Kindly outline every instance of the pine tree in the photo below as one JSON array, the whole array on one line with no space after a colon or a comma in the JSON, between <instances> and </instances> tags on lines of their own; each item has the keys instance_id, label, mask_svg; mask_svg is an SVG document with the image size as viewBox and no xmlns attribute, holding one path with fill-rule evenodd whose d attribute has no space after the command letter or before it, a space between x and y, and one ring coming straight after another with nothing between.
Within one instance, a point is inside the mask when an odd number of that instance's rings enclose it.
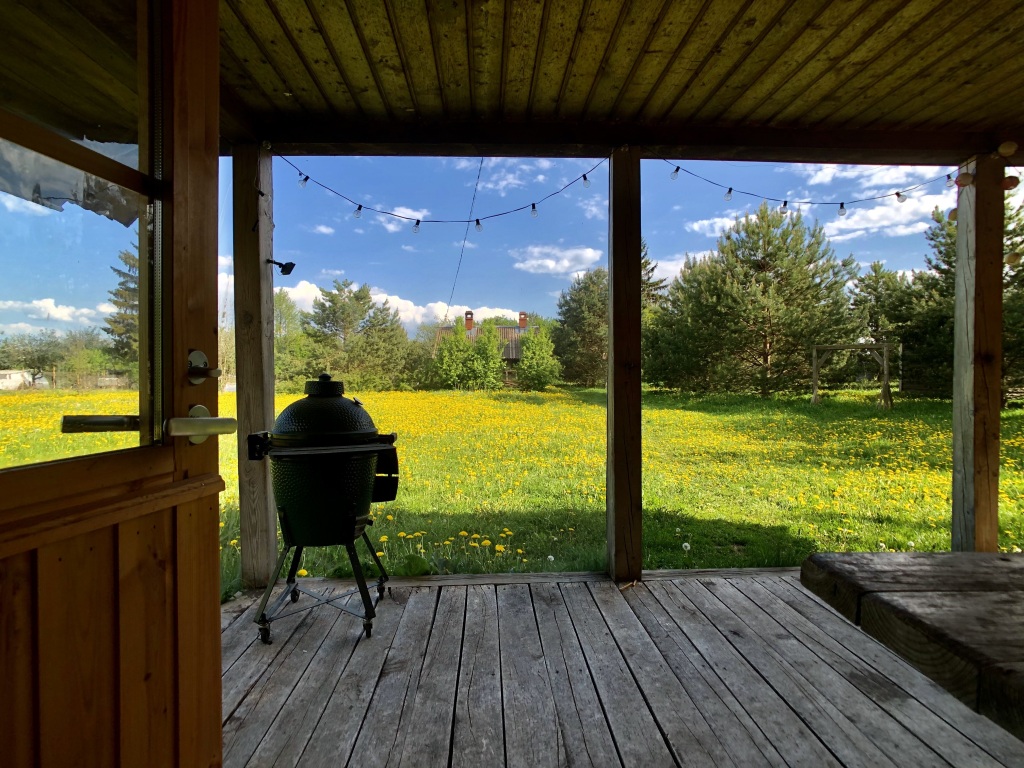
<instances>
[{"instance_id":1,"label":"pine tree","mask_svg":"<svg viewBox=\"0 0 1024 768\"><path fill-rule=\"evenodd\" d=\"M135 367L139 360L139 260L137 244L134 251L122 250L117 256L124 268L110 267L118 278L118 287L108 291L110 302L116 310L105 319L106 327L102 329L111 336L114 355L127 367Z\"/></svg>"},{"instance_id":2,"label":"pine tree","mask_svg":"<svg viewBox=\"0 0 1024 768\"><path fill-rule=\"evenodd\" d=\"M368 390L379 390L394 389L399 386L409 348L408 337L402 325L398 311L391 309L386 299L381 305L374 305L360 326L358 332L347 345L347 360L343 375L353 389Z\"/></svg>"},{"instance_id":3,"label":"pine tree","mask_svg":"<svg viewBox=\"0 0 1024 768\"><path fill-rule=\"evenodd\" d=\"M569 288L561 294L558 300L558 325L553 336L555 351L563 370L563 378L567 382L588 387L605 384L607 375L608 327L608 270L599 267L575 278Z\"/></svg>"}]
</instances>

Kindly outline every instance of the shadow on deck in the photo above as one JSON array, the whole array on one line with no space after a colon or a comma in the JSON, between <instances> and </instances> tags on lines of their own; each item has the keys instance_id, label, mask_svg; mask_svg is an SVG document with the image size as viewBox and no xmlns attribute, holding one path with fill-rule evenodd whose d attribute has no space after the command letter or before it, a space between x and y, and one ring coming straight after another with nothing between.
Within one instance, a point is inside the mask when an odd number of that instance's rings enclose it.
<instances>
[{"instance_id":1,"label":"shadow on deck","mask_svg":"<svg viewBox=\"0 0 1024 768\"><path fill-rule=\"evenodd\" d=\"M543 574L511 579L498 576L404 580L379 605L371 640L362 638L360 620L327 605L274 622L274 645L260 644L252 618L253 607L226 617L223 635L224 765L493 766L617 765L634 766L713 765L957 765L1019 765L1024 744L959 701L801 588L796 571L652 573L645 582L620 589L604 576ZM327 593L347 585L323 580L315 587Z\"/></svg>"}]
</instances>

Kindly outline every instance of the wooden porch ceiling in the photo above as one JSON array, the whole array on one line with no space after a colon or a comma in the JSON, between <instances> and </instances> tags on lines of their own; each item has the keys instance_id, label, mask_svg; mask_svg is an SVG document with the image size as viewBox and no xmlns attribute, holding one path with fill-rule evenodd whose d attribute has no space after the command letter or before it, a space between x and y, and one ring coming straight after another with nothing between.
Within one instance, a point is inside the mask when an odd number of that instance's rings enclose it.
<instances>
[{"instance_id":1,"label":"wooden porch ceiling","mask_svg":"<svg viewBox=\"0 0 1024 768\"><path fill-rule=\"evenodd\" d=\"M958 162L974 152L989 152L1003 139L1024 140L1024 69L1018 65L1019 41L1024 38L1024 6L1015 0L514 0L347 0L220 0L222 135L226 144L268 139L280 153L602 155L615 145L643 146L646 156L849 162Z\"/></svg>"}]
</instances>

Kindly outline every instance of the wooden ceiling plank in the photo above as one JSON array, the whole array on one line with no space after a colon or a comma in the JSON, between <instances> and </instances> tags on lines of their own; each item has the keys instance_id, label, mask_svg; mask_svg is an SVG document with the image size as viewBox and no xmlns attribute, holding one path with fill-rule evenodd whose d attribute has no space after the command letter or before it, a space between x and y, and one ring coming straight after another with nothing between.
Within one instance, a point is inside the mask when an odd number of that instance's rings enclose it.
<instances>
[{"instance_id":1,"label":"wooden ceiling plank","mask_svg":"<svg viewBox=\"0 0 1024 768\"><path fill-rule=\"evenodd\" d=\"M624 120L633 119L642 111L650 96L656 91L677 57L684 48L703 15L703 9L709 0L665 0L664 8L655 28L649 36L642 53L617 97L613 110L613 119Z\"/></svg>"},{"instance_id":2,"label":"wooden ceiling plank","mask_svg":"<svg viewBox=\"0 0 1024 768\"><path fill-rule=\"evenodd\" d=\"M781 74L791 72L794 47L809 29L819 28L828 21L827 12L836 6L831 0L801 0L784 9L776 21L761 37L745 59L741 61L723 77L720 83L705 94L702 102L693 109L688 118L699 122L718 122L718 118L745 94L772 91L780 81L773 78L772 73Z\"/></svg>"},{"instance_id":3,"label":"wooden ceiling plank","mask_svg":"<svg viewBox=\"0 0 1024 768\"><path fill-rule=\"evenodd\" d=\"M1024 102L1024 78L1018 69L1015 82L1005 82L1000 85L999 97L985 99L979 92L976 108L985 108L986 116L979 120L976 113L972 113L970 123L982 125L987 131L997 136L999 140L996 145L1003 140L1011 139L1024 145L1024 125L1014 125L1013 118L1020 113L1021 106ZM1020 166L1024 164L1020 151L1010 161L1017 166L1016 175L1020 175ZM942 126L948 130L958 130L955 126L969 122L961 119L961 121L948 121Z\"/></svg>"},{"instance_id":4,"label":"wooden ceiling plank","mask_svg":"<svg viewBox=\"0 0 1024 768\"><path fill-rule=\"evenodd\" d=\"M964 81L973 81L977 74L989 79L993 70L1003 69L1006 62L1016 60L1019 41L1024 38L1024 8L1017 6L1019 10L1016 14L1008 13L998 25L988 25L966 46L958 44L958 30L937 53L935 58L920 62L919 68L925 71L906 71L908 67L900 67L903 77L903 83L889 82L880 87L883 95L872 107L870 114L862 117L858 115L848 116L847 123L860 126L901 124L916 119L927 122L931 117L941 114L946 106L955 107L964 94Z\"/></svg>"},{"instance_id":5,"label":"wooden ceiling plank","mask_svg":"<svg viewBox=\"0 0 1024 768\"><path fill-rule=\"evenodd\" d=\"M279 111L294 115L304 111L302 104L297 99L283 94L293 92L289 84L253 38L236 11L234 0L224 0L220 7L221 48L238 60L247 72L253 87L259 87Z\"/></svg>"},{"instance_id":6,"label":"wooden ceiling plank","mask_svg":"<svg viewBox=\"0 0 1024 768\"><path fill-rule=\"evenodd\" d=\"M873 113L879 100L912 80L923 86L938 82L933 68L939 65L952 44L954 48L962 34L962 22L977 11L965 3L938 16L938 20L926 30L916 27L908 30L899 43L883 56L866 65L844 83L842 101L824 103L806 113L802 119L810 124L833 125L846 125L847 121L865 113ZM985 0L986 4L995 4L996 0Z\"/></svg>"},{"instance_id":7,"label":"wooden ceiling plank","mask_svg":"<svg viewBox=\"0 0 1024 768\"><path fill-rule=\"evenodd\" d=\"M471 14L468 24L470 39L470 54L472 109L474 115L481 118L493 118L500 114L503 45L505 16L504 0L482 0L467 4L467 13Z\"/></svg>"},{"instance_id":8,"label":"wooden ceiling plank","mask_svg":"<svg viewBox=\"0 0 1024 768\"><path fill-rule=\"evenodd\" d=\"M358 17L373 34L384 34L388 28L396 43L409 83L418 119L440 119L444 114L443 94L440 83L424 0L358 0ZM388 27L378 26L380 13L374 13L370 6L384 7Z\"/></svg>"},{"instance_id":9,"label":"wooden ceiling plank","mask_svg":"<svg viewBox=\"0 0 1024 768\"><path fill-rule=\"evenodd\" d=\"M327 38L319 17L318 1L314 0L266 0L270 9L311 79L330 108L340 113L362 116L371 114L366 107L370 106L373 115L378 118L387 114L372 76L368 77L369 88L364 81L358 97L346 70L342 68L336 49ZM358 51L354 59L360 59Z\"/></svg>"},{"instance_id":10,"label":"wooden ceiling plank","mask_svg":"<svg viewBox=\"0 0 1024 768\"><path fill-rule=\"evenodd\" d=\"M64 63L51 57L38 60L34 58L35 47L22 39L10 37L0 47L0 71L4 72L0 85L1 104L8 110L20 112L37 120L47 119L49 125L59 131L66 131L71 138L80 139L87 136L100 141L113 141L131 144L138 141L138 110L112 100L109 94L95 91L90 83L74 82L73 87L54 89L50 92L39 90L40 81L46 81L56 85L63 82Z\"/></svg>"},{"instance_id":11,"label":"wooden ceiling plank","mask_svg":"<svg viewBox=\"0 0 1024 768\"><path fill-rule=\"evenodd\" d=\"M503 115L507 120L525 117L530 111L529 98L535 73L535 51L540 37L544 0L510 0L506 7L506 24L504 67Z\"/></svg>"},{"instance_id":12,"label":"wooden ceiling plank","mask_svg":"<svg viewBox=\"0 0 1024 768\"><path fill-rule=\"evenodd\" d=\"M791 13L794 0L762 1L752 4L742 19L738 17L731 32L691 83L685 94L680 94L672 108L662 119L679 122L686 122L709 101L716 98L716 92L736 76L737 72L764 43L766 37L775 29L782 25L787 15ZM816 3L802 0L798 7L815 9Z\"/></svg>"},{"instance_id":13,"label":"wooden ceiling plank","mask_svg":"<svg viewBox=\"0 0 1024 768\"><path fill-rule=\"evenodd\" d=\"M239 21L259 49L264 59L271 63L288 89L281 93L286 98L294 99L310 114L322 114L328 110L328 102L298 55L292 43L267 4L273 0L225 0L235 13Z\"/></svg>"},{"instance_id":14,"label":"wooden ceiling plank","mask_svg":"<svg viewBox=\"0 0 1024 768\"><path fill-rule=\"evenodd\" d=\"M863 32L852 39L843 38L839 43L849 43L845 50L837 46L836 50L826 52L825 58L817 61L799 91L788 90L791 100L770 112L761 110L751 117L759 122L780 126L800 124L809 110L840 102L844 97L846 83L871 63L888 55L894 46L898 45L909 29L926 21L943 5L942 0L896 0L881 23L867 30L855 25L851 30Z\"/></svg>"},{"instance_id":15,"label":"wooden ceiling plank","mask_svg":"<svg viewBox=\"0 0 1024 768\"><path fill-rule=\"evenodd\" d=\"M587 119L606 118L613 114L622 91L627 88L655 28L664 15L664 0L635 0L631 3L624 4L616 29L586 100L583 111Z\"/></svg>"},{"instance_id":16,"label":"wooden ceiling plank","mask_svg":"<svg viewBox=\"0 0 1024 768\"><path fill-rule=\"evenodd\" d=\"M454 3L450 0L426 0L428 24L434 57L440 83L443 103L447 114L467 115L471 113L472 98L468 43L468 30L466 13L461 3Z\"/></svg>"},{"instance_id":17,"label":"wooden ceiling plank","mask_svg":"<svg viewBox=\"0 0 1024 768\"><path fill-rule=\"evenodd\" d=\"M357 90L364 85L369 86L362 72L362 60L369 70L387 111L396 119L408 119L416 110L409 80L386 13L378 3L372 4L374 14L368 20L364 20L356 3L341 3L323 0L319 4L318 15L332 47L339 52L342 67L353 72L350 76Z\"/></svg>"},{"instance_id":18,"label":"wooden ceiling plank","mask_svg":"<svg viewBox=\"0 0 1024 768\"><path fill-rule=\"evenodd\" d=\"M813 24L807 26L794 42L786 56L762 75L758 86L736 96L728 107L715 118L725 124L737 124L764 105L773 103L788 85L792 89L794 79L799 79L822 57L829 51L838 48L837 38L856 24L870 27L884 16L886 8L875 0L861 0L859 5L853 2L841 3L831 3ZM873 10L877 17L873 22L870 16Z\"/></svg>"},{"instance_id":19,"label":"wooden ceiling plank","mask_svg":"<svg viewBox=\"0 0 1024 768\"><path fill-rule=\"evenodd\" d=\"M226 89L232 93L236 101L236 106L248 113L278 113L277 106L263 88L261 82L253 80L250 74L231 48L222 41L220 55L220 76L222 92Z\"/></svg>"},{"instance_id":20,"label":"wooden ceiling plank","mask_svg":"<svg viewBox=\"0 0 1024 768\"><path fill-rule=\"evenodd\" d=\"M982 111L987 115L985 125L1008 130L1013 124L1011 115L1019 115L1022 101L1014 101L1024 79L1024 73L1018 60L1011 58L991 70L972 80L973 85L968 87L961 84L958 92L961 96L956 102L948 101L934 104L927 112L929 124L938 124L942 128L978 122L978 112ZM911 118L903 122L916 122L918 118ZM1016 137L1023 137L1023 133L1017 133Z\"/></svg>"},{"instance_id":21,"label":"wooden ceiling plank","mask_svg":"<svg viewBox=\"0 0 1024 768\"><path fill-rule=\"evenodd\" d=\"M542 22L542 39L538 45L538 53L534 64L533 91L530 100L532 117L551 120L557 114L560 96L570 67L574 45L586 0L565 0L556 4L546 3L547 12Z\"/></svg>"},{"instance_id":22,"label":"wooden ceiling plank","mask_svg":"<svg viewBox=\"0 0 1024 768\"><path fill-rule=\"evenodd\" d=\"M23 59L34 68L53 70L57 76L45 79L36 77L36 88L48 81L54 91L66 84L68 92L88 88L102 95L104 100L117 105L137 119L139 112L136 63L134 59L116 50L108 50L105 56L94 56L93 51L100 55L104 46L109 49L111 44L83 17L77 14L61 13L62 21L73 26L55 25L51 20L40 17L18 3L7 3L3 24L16 31L4 35L2 55L5 65L13 59ZM76 73L68 79L67 72ZM53 3L58 8L64 4Z\"/></svg>"},{"instance_id":23,"label":"wooden ceiling plank","mask_svg":"<svg viewBox=\"0 0 1024 768\"><path fill-rule=\"evenodd\" d=\"M716 2L706 2L704 12L696 23L688 32L684 42L644 103L638 117L645 122L656 122L669 113L680 99L685 95L693 80L707 64L734 26L737 19L742 18L752 1L748 0L738 7Z\"/></svg>"},{"instance_id":24,"label":"wooden ceiling plank","mask_svg":"<svg viewBox=\"0 0 1024 768\"><path fill-rule=\"evenodd\" d=\"M568 67L557 107L557 114L572 119L583 119L588 97L601 74L602 66L618 28L622 6L621 0L586 0L581 16Z\"/></svg>"}]
</instances>

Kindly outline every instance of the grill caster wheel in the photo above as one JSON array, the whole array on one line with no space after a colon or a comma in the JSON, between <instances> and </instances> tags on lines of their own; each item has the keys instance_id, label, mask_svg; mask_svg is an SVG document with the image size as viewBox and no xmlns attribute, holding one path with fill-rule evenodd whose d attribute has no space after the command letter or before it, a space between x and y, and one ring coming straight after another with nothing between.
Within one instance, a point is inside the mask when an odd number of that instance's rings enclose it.
<instances>
[{"instance_id":1,"label":"grill caster wheel","mask_svg":"<svg viewBox=\"0 0 1024 768\"><path fill-rule=\"evenodd\" d=\"M296 603L299 598L299 592L297 588L293 588L290 595L290 599L292 603Z\"/></svg>"},{"instance_id":2,"label":"grill caster wheel","mask_svg":"<svg viewBox=\"0 0 1024 768\"><path fill-rule=\"evenodd\" d=\"M263 644L272 644L271 633L270 628L261 626L259 629L259 638Z\"/></svg>"},{"instance_id":3,"label":"grill caster wheel","mask_svg":"<svg viewBox=\"0 0 1024 768\"><path fill-rule=\"evenodd\" d=\"M372 629L372 622L368 621L364 621L363 626L365 633L366 638L368 639L371 637Z\"/></svg>"}]
</instances>

